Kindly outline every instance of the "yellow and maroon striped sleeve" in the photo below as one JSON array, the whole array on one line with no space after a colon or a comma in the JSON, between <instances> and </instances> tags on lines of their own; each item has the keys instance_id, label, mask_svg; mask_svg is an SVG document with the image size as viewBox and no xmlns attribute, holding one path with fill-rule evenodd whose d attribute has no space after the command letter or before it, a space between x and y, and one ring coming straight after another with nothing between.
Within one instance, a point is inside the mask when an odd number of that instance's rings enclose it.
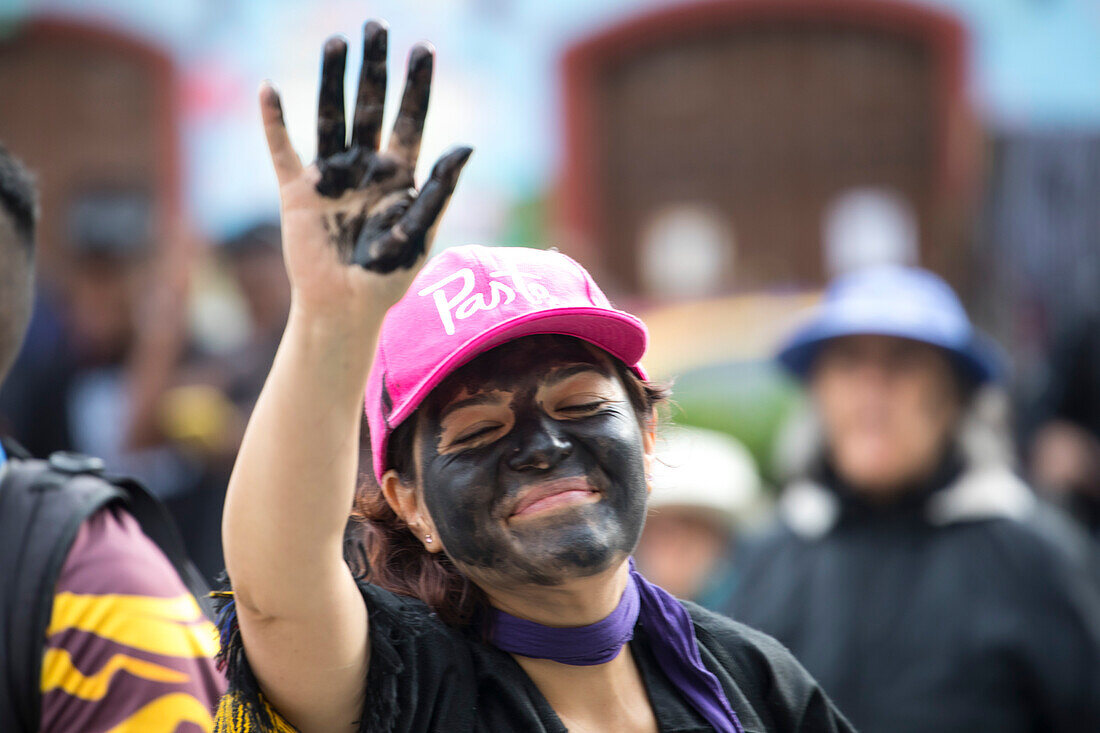
<instances>
[{"instance_id":1,"label":"yellow and maroon striped sleeve","mask_svg":"<svg viewBox=\"0 0 1100 733\"><path fill-rule=\"evenodd\" d=\"M217 633L160 549L144 534L136 520L121 507L108 507L96 513L81 526L58 579L44 655L41 681L43 733L107 732L112 733L192 733L212 730L214 709L225 683L213 660L218 648Z\"/></svg>"}]
</instances>

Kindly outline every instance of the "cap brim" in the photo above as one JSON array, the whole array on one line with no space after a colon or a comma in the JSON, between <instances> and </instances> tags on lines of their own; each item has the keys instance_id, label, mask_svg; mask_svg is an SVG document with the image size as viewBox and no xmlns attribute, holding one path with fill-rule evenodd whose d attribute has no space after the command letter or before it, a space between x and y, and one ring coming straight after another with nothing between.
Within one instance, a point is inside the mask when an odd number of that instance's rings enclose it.
<instances>
[{"instance_id":1,"label":"cap brim","mask_svg":"<svg viewBox=\"0 0 1100 733\"><path fill-rule=\"evenodd\" d=\"M803 380L808 378L819 351L830 340L844 336L867 335L889 336L917 341L939 347L948 351L962 371L977 383L1001 380L1005 372L1005 360L999 349L993 341L976 330L963 344L930 338L921 330L887 326L858 328L832 324L811 323L794 334L775 357L788 371Z\"/></svg>"}]
</instances>

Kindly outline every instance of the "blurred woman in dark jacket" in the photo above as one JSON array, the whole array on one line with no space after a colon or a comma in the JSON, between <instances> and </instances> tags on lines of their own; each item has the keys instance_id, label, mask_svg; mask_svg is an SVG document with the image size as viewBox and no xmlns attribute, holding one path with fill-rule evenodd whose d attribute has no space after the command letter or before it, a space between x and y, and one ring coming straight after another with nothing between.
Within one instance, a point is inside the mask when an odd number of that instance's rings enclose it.
<instances>
[{"instance_id":1,"label":"blurred woman in dark jacket","mask_svg":"<svg viewBox=\"0 0 1100 733\"><path fill-rule=\"evenodd\" d=\"M770 633L789 647L861 731L1100 731L1100 603L1072 528L1040 504L1007 465L968 440L967 421L979 386L996 381L1003 371L997 350L973 329L957 297L942 280L923 270L878 266L837 279L809 323L791 337L779 355L780 362L806 383L822 435L809 468L782 493L779 526L739 556L740 583L729 609L731 616Z\"/></svg>"}]
</instances>

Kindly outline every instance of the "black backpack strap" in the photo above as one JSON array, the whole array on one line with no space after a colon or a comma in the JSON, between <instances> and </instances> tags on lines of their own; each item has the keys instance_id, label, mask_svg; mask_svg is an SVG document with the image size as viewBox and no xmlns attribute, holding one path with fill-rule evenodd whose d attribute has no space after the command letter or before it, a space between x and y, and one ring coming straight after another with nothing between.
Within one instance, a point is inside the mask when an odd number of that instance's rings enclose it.
<instances>
[{"instance_id":1,"label":"black backpack strap","mask_svg":"<svg viewBox=\"0 0 1100 733\"><path fill-rule=\"evenodd\" d=\"M90 476L69 476L52 471L45 461L10 459L5 462L0 483L0 642L4 645L0 658L0 731L37 731L40 714L40 681L44 638L51 614L56 580L81 523L98 509L112 501L125 499L125 495L112 485Z\"/></svg>"},{"instance_id":2,"label":"black backpack strap","mask_svg":"<svg viewBox=\"0 0 1100 733\"><path fill-rule=\"evenodd\" d=\"M81 524L98 510L113 502L120 502L138 522L143 532L160 547L206 616L214 619L207 583L188 558L176 525L159 501L134 479L102 475L103 463L98 459L71 453L54 453L48 461L29 459L19 446L5 439L3 445L9 457L0 473L0 662L0 731L38 731L41 699L39 688L45 632L50 619L57 579Z\"/></svg>"}]
</instances>

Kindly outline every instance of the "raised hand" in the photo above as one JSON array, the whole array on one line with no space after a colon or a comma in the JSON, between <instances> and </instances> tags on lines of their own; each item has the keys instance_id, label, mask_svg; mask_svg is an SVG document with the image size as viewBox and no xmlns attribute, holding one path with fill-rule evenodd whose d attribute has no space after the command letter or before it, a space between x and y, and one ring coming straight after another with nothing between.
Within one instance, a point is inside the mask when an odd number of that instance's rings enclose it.
<instances>
[{"instance_id":1,"label":"raised hand","mask_svg":"<svg viewBox=\"0 0 1100 733\"><path fill-rule=\"evenodd\" d=\"M385 86L386 29L378 23L366 24L364 61L349 142L346 128L342 86L347 44L335 38L325 44L318 124L318 159L305 167L289 142L278 95L270 85L262 86L260 98L265 131L279 184L284 254L292 288L292 308L273 366L250 418L228 486L223 525L227 569L233 579L240 634L266 698L302 730L344 730L363 713L362 692L370 660L367 609L342 554L344 532L358 477L359 435L366 383L384 313L405 293L425 257L431 236L471 150L463 147L444 155L418 193L414 186L414 172L429 96L432 56L429 46L416 46L410 55L408 80L395 128L384 151L378 150Z\"/></svg>"},{"instance_id":2,"label":"raised hand","mask_svg":"<svg viewBox=\"0 0 1100 733\"><path fill-rule=\"evenodd\" d=\"M414 175L430 93L434 52L428 44L416 44L409 55L407 78L399 112L385 151L379 149L386 85L387 29L373 20L364 27L364 51L350 139L346 129L343 83L348 45L340 38L329 38L324 47L318 118L317 161L304 168L287 137L279 96L269 84L261 88L261 106L267 138L280 188L285 246L289 273L297 294L310 300L338 298L345 287L367 286L359 276L346 271L363 269L378 274L394 274L386 279L387 302L398 299L423 260L440 217L454 189L460 171L473 150L468 147L454 148L438 160L422 189L416 191Z\"/></svg>"}]
</instances>

